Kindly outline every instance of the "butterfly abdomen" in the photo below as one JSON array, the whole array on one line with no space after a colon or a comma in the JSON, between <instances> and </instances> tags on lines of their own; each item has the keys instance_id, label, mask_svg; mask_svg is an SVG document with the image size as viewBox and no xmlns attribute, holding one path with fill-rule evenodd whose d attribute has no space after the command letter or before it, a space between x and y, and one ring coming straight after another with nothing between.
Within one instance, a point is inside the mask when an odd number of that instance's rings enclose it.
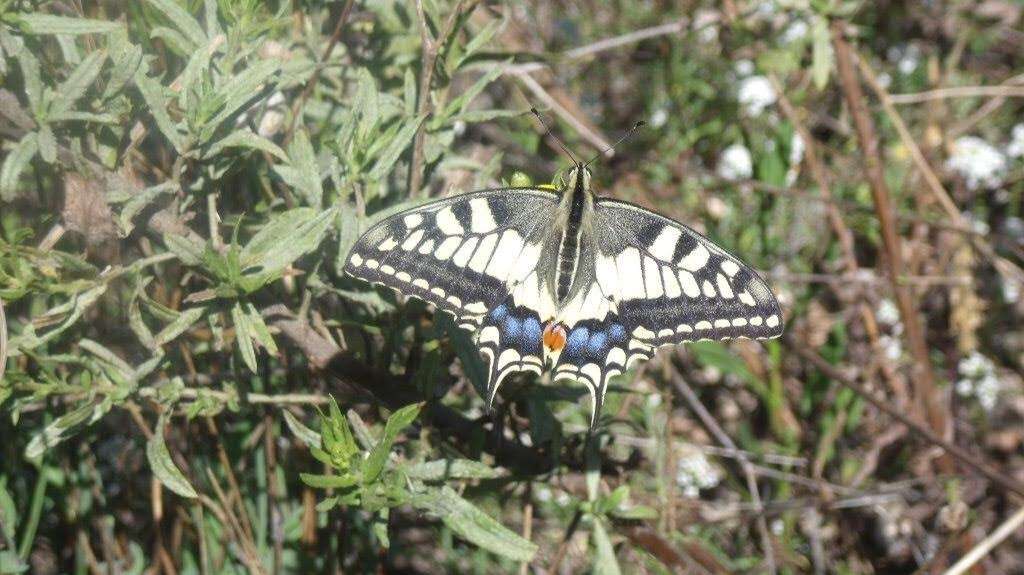
<instances>
[{"instance_id":1,"label":"butterfly abdomen","mask_svg":"<svg viewBox=\"0 0 1024 575\"><path fill-rule=\"evenodd\" d=\"M586 187L584 178L577 170L571 179L572 191L568 201L568 212L559 242L558 261L556 276L556 298L560 304L565 301L571 291L572 283L579 265L580 257L580 241L583 228L583 220L588 206L589 192ZM559 207L565 210L565 200Z\"/></svg>"}]
</instances>

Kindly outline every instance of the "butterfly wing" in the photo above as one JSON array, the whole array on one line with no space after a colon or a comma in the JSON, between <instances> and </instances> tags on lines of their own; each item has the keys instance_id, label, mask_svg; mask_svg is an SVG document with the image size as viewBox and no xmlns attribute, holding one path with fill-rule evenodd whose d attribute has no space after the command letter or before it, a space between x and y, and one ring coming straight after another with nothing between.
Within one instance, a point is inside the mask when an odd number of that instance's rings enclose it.
<instances>
[{"instance_id":1,"label":"butterfly wing","mask_svg":"<svg viewBox=\"0 0 1024 575\"><path fill-rule=\"evenodd\" d=\"M568 338L555 369L556 377L575 379L587 385L593 395L594 413L591 425L595 425L609 378L623 372L634 360L651 358L655 347L705 339L718 340L740 337L762 339L778 337L782 331L780 308L770 289L754 270L692 229L636 205L607 198L596 199L592 233L588 244L592 247L581 263L594 285L588 290L580 290L567 318Z\"/></svg>"},{"instance_id":2,"label":"butterfly wing","mask_svg":"<svg viewBox=\"0 0 1024 575\"><path fill-rule=\"evenodd\" d=\"M481 352L490 365L487 398L489 406L502 379L514 371L542 371L540 313L551 313L552 300L545 293L537 271L543 257L544 240L553 226L558 203L556 194L537 188L510 188L475 192L439 200L390 216L370 228L355 244L345 267L346 273L369 282L386 286L435 305L438 309L451 313L461 327L475 332Z\"/></svg>"}]
</instances>

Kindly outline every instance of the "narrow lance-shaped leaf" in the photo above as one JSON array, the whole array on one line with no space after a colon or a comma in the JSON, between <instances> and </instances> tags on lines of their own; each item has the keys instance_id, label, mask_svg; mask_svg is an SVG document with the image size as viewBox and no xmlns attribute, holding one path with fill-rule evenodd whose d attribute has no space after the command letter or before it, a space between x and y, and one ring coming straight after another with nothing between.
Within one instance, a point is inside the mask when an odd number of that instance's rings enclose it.
<instances>
[{"instance_id":1,"label":"narrow lance-shaped leaf","mask_svg":"<svg viewBox=\"0 0 1024 575\"><path fill-rule=\"evenodd\" d=\"M384 435L371 451L363 466L363 483L371 483L377 479L383 469L395 440L400 432L417 418L422 407L422 403L408 405L392 413L385 425Z\"/></svg>"},{"instance_id":2,"label":"narrow lance-shaped leaf","mask_svg":"<svg viewBox=\"0 0 1024 575\"><path fill-rule=\"evenodd\" d=\"M184 475L175 464L165 443L164 434L167 417L169 410L165 410L160 416L152 437L147 441L146 454L151 469L160 482L170 490L183 497L195 498L199 495Z\"/></svg>"},{"instance_id":3,"label":"narrow lance-shaped leaf","mask_svg":"<svg viewBox=\"0 0 1024 575\"><path fill-rule=\"evenodd\" d=\"M255 235L240 252L240 260L244 268L259 266L261 270L257 274L267 279L272 278L301 256L313 250L319 245L336 214L336 208L331 208L318 213L311 208L295 208L274 218Z\"/></svg>"},{"instance_id":4,"label":"narrow lance-shaped leaf","mask_svg":"<svg viewBox=\"0 0 1024 575\"><path fill-rule=\"evenodd\" d=\"M180 313L177 318L163 328L159 333L154 336L153 341L156 346L161 346L173 340L190 327L201 318L205 311L205 307L194 307L186 310Z\"/></svg>"},{"instance_id":5,"label":"narrow lance-shaped leaf","mask_svg":"<svg viewBox=\"0 0 1024 575\"><path fill-rule=\"evenodd\" d=\"M593 524L592 537L596 551L593 574L598 575L621 575L621 569L615 554L614 548L607 532L600 518L594 518Z\"/></svg>"},{"instance_id":6,"label":"narrow lance-shaped leaf","mask_svg":"<svg viewBox=\"0 0 1024 575\"><path fill-rule=\"evenodd\" d=\"M253 336L251 327L248 316L244 312L240 303L236 302L231 311L232 318L235 330L235 338L241 355L247 367L254 373L258 371L253 340Z\"/></svg>"},{"instance_id":7,"label":"narrow lance-shaped leaf","mask_svg":"<svg viewBox=\"0 0 1024 575\"><path fill-rule=\"evenodd\" d=\"M439 518L459 536L484 549L516 561L531 561L536 554L537 546L502 525L445 485L439 489L414 497L412 502L416 507L427 510Z\"/></svg>"},{"instance_id":8,"label":"narrow lance-shaped leaf","mask_svg":"<svg viewBox=\"0 0 1024 575\"><path fill-rule=\"evenodd\" d=\"M17 183L21 174L38 151L38 133L30 132L19 141L10 152L0 168L0 199L6 202L13 200L17 187Z\"/></svg>"},{"instance_id":9,"label":"narrow lance-shaped leaf","mask_svg":"<svg viewBox=\"0 0 1024 575\"><path fill-rule=\"evenodd\" d=\"M411 143L426 116L422 115L414 118L410 118L382 152L368 175L369 180L379 180L385 177L391 170L401 155Z\"/></svg>"},{"instance_id":10,"label":"narrow lance-shaped leaf","mask_svg":"<svg viewBox=\"0 0 1024 575\"><path fill-rule=\"evenodd\" d=\"M68 77L58 88L55 99L49 111L54 114L59 114L72 109L77 102L94 82L101 70L106 57L106 51L97 50L89 53Z\"/></svg>"},{"instance_id":11,"label":"narrow lance-shaped leaf","mask_svg":"<svg viewBox=\"0 0 1024 575\"><path fill-rule=\"evenodd\" d=\"M174 0L146 0L146 2L161 12L175 25L178 30L186 36L193 45L191 48L195 49L205 44L207 36L198 22L182 7Z\"/></svg>"},{"instance_id":12,"label":"narrow lance-shaped leaf","mask_svg":"<svg viewBox=\"0 0 1024 575\"><path fill-rule=\"evenodd\" d=\"M30 13L20 16L22 27L28 34L45 35L55 34L64 35L76 35L97 33L102 34L114 31L122 27L121 23L110 21L68 17L42 13Z\"/></svg>"}]
</instances>

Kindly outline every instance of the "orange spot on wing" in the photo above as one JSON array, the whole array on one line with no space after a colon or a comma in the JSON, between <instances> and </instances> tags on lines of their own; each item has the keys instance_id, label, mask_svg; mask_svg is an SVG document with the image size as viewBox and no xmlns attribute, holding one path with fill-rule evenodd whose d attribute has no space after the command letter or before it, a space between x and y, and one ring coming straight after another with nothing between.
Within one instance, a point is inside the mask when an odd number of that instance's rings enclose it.
<instances>
[{"instance_id":1,"label":"orange spot on wing","mask_svg":"<svg viewBox=\"0 0 1024 575\"><path fill-rule=\"evenodd\" d=\"M543 343L550 351L559 351L565 346L567 337L566 330L561 324L556 324L550 322L546 324L543 334Z\"/></svg>"}]
</instances>

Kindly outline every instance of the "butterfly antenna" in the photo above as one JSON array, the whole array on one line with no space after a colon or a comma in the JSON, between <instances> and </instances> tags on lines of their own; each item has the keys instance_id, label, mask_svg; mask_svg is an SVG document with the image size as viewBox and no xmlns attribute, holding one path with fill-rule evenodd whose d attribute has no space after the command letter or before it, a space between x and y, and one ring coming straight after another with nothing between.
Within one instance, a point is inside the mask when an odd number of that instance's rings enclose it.
<instances>
[{"instance_id":1,"label":"butterfly antenna","mask_svg":"<svg viewBox=\"0 0 1024 575\"><path fill-rule=\"evenodd\" d=\"M552 131L541 115L535 107L531 107L530 110L540 122L548 135L552 137L566 155L572 160L575 165L579 165L579 162L569 149L564 144Z\"/></svg>"},{"instance_id":2,"label":"butterfly antenna","mask_svg":"<svg viewBox=\"0 0 1024 575\"><path fill-rule=\"evenodd\" d=\"M588 166L593 162L615 148L621 143L630 137L641 127L646 124L644 121L638 121L633 125L631 129L622 136L614 143L607 148L596 155L585 163L584 166Z\"/></svg>"}]
</instances>

